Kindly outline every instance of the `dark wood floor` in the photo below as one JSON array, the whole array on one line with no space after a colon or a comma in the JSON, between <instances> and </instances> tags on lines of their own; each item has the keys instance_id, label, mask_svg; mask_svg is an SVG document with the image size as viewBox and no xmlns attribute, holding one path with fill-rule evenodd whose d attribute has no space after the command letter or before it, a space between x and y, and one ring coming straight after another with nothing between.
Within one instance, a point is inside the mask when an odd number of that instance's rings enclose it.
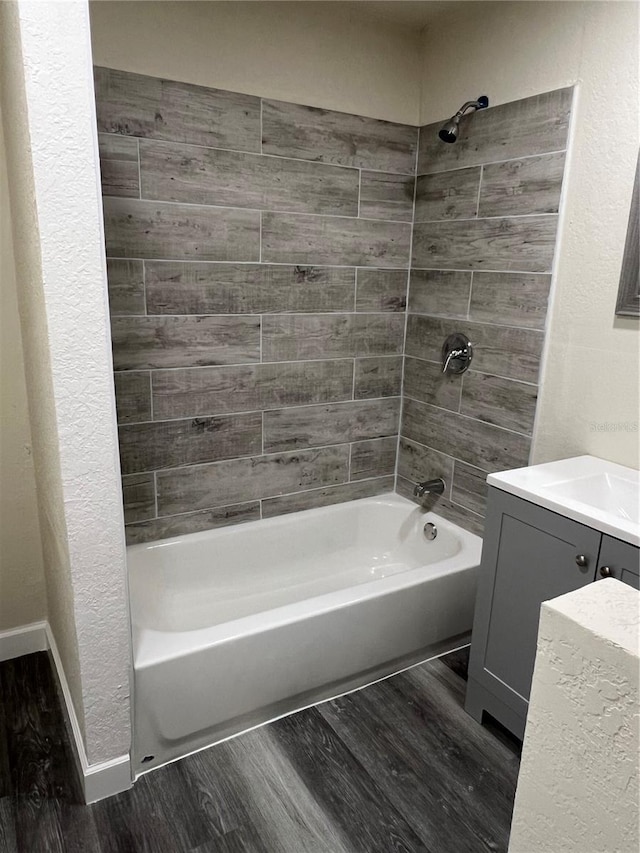
<instances>
[{"instance_id":1,"label":"dark wood floor","mask_svg":"<svg viewBox=\"0 0 640 853\"><path fill-rule=\"evenodd\" d=\"M40 653L0 664L0 852L41 853L88 851L95 853L374 853L468 853L506 851L513 798L519 762L517 744L504 735L477 725L462 710L466 657L463 652L428 663L350 695L304 711L150 773L139 780L131 791L90 806L81 805L71 771L72 758L55 695L47 655Z\"/></svg>"}]
</instances>

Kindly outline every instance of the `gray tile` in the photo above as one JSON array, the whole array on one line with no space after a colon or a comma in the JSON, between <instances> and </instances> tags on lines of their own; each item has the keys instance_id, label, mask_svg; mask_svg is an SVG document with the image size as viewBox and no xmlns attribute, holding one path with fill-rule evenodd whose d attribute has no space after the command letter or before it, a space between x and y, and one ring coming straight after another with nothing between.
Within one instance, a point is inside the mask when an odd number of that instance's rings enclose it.
<instances>
[{"instance_id":1,"label":"gray tile","mask_svg":"<svg viewBox=\"0 0 640 853\"><path fill-rule=\"evenodd\" d=\"M454 411L459 411L462 382L462 376L442 373L441 364L407 356L405 360L403 394L427 403Z\"/></svg>"},{"instance_id":2,"label":"gray tile","mask_svg":"<svg viewBox=\"0 0 640 853\"><path fill-rule=\"evenodd\" d=\"M143 198L252 209L358 216L359 170L297 160L178 144L143 140L140 144L141 193Z\"/></svg>"},{"instance_id":3,"label":"gray tile","mask_svg":"<svg viewBox=\"0 0 640 853\"><path fill-rule=\"evenodd\" d=\"M361 171L359 215L364 218L387 220L412 221L413 213L415 178L391 173Z\"/></svg>"},{"instance_id":4,"label":"gray tile","mask_svg":"<svg viewBox=\"0 0 640 853\"><path fill-rule=\"evenodd\" d=\"M263 100L262 124L264 153L356 167L411 175L414 171L417 145L417 128L350 114L326 110L279 101Z\"/></svg>"},{"instance_id":5,"label":"gray tile","mask_svg":"<svg viewBox=\"0 0 640 853\"><path fill-rule=\"evenodd\" d=\"M263 361L282 361L398 354L402 352L404 329L404 314L388 314L294 315L280 316L272 315L263 317Z\"/></svg>"},{"instance_id":6,"label":"gray tile","mask_svg":"<svg viewBox=\"0 0 640 853\"><path fill-rule=\"evenodd\" d=\"M122 487L125 523L147 520L155 516L155 496L154 475L148 473L125 476L122 479Z\"/></svg>"},{"instance_id":7,"label":"gray tile","mask_svg":"<svg viewBox=\"0 0 640 853\"><path fill-rule=\"evenodd\" d=\"M113 134L98 134L102 195L139 198L140 194L139 175L138 140Z\"/></svg>"},{"instance_id":8,"label":"gray tile","mask_svg":"<svg viewBox=\"0 0 640 853\"><path fill-rule=\"evenodd\" d=\"M425 511L431 511L445 519L480 537L484 535L484 518L477 514L441 496L432 501L427 501L413 497L413 483L399 476L397 482L397 493L420 505Z\"/></svg>"},{"instance_id":9,"label":"gray tile","mask_svg":"<svg viewBox=\"0 0 640 853\"><path fill-rule=\"evenodd\" d=\"M320 446L393 435L398 431L400 408L400 398L386 398L372 401L353 401L273 410L264 413L264 452L273 452Z\"/></svg>"},{"instance_id":10,"label":"gray tile","mask_svg":"<svg viewBox=\"0 0 640 853\"><path fill-rule=\"evenodd\" d=\"M294 362L158 371L152 373L154 414L157 419L163 419L234 412L264 410L283 407L346 400L351 398L353 379L353 360L343 360Z\"/></svg>"},{"instance_id":11,"label":"gray tile","mask_svg":"<svg viewBox=\"0 0 640 853\"><path fill-rule=\"evenodd\" d=\"M260 151L260 99L256 97L111 69L99 67L94 69L95 79L98 129L105 132L207 146L253 151Z\"/></svg>"},{"instance_id":12,"label":"gray tile","mask_svg":"<svg viewBox=\"0 0 640 853\"><path fill-rule=\"evenodd\" d=\"M535 329L544 329L551 281L551 275L507 273L492 273L474 272L469 312L470 319L482 322L497 323Z\"/></svg>"},{"instance_id":13,"label":"gray tile","mask_svg":"<svg viewBox=\"0 0 640 853\"><path fill-rule=\"evenodd\" d=\"M418 160L418 174L429 173L562 150L566 147L573 89L569 87L479 111L462 119L457 143L451 145L443 144L438 137L438 132L444 120L420 128L420 148Z\"/></svg>"},{"instance_id":14,"label":"gray tile","mask_svg":"<svg viewBox=\"0 0 640 853\"><path fill-rule=\"evenodd\" d=\"M550 272L552 264L556 237L557 215L545 215L516 218L499 218L476 220L418 223L414 226L413 249L413 265L417 267L439 269L445 268L462 269L494 269L504 271L537 272Z\"/></svg>"},{"instance_id":15,"label":"gray tile","mask_svg":"<svg viewBox=\"0 0 640 853\"><path fill-rule=\"evenodd\" d=\"M405 437L480 468L490 473L525 466L529 458L530 438L512 432L407 398L404 403L401 433Z\"/></svg>"},{"instance_id":16,"label":"gray tile","mask_svg":"<svg viewBox=\"0 0 640 853\"><path fill-rule=\"evenodd\" d=\"M146 314L144 283L143 262L135 260L121 260L107 259L107 270L109 301L110 312L112 316L137 314Z\"/></svg>"},{"instance_id":17,"label":"gray tile","mask_svg":"<svg viewBox=\"0 0 640 853\"><path fill-rule=\"evenodd\" d=\"M551 213L558 213L565 160L564 152L555 153L489 165L483 168L478 216L508 216Z\"/></svg>"},{"instance_id":18,"label":"gray tile","mask_svg":"<svg viewBox=\"0 0 640 853\"><path fill-rule=\"evenodd\" d=\"M388 270L358 269L357 274L357 289L356 310L364 312L404 311L406 307L407 282L408 276L406 270Z\"/></svg>"},{"instance_id":19,"label":"gray tile","mask_svg":"<svg viewBox=\"0 0 640 853\"><path fill-rule=\"evenodd\" d=\"M537 381L544 336L542 332L442 318L431 317L424 315L409 315L407 328L406 355L440 363L442 345L446 337L453 332L460 331L467 334L473 345L473 357L472 368L477 371L533 383Z\"/></svg>"},{"instance_id":20,"label":"gray tile","mask_svg":"<svg viewBox=\"0 0 640 853\"><path fill-rule=\"evenodd\" d=\"M157 473L158 513L162 516L243 502L346 482L348 475L349 445L341 445L332 447L230 460Z\"/></svg>"},{"instance_id":21,"label":"gray tile","mask_svg":"<svg viewBox=\"0 0 640 853\"><path fill-rule=\"evenodd\" d=\"M199 418L124 425L119 428L119 442L122 472L127 474L196 464L243 456L250 456L260 452L262 444L262 416L260 412L208 418Z\"/></svg>"},{"instance_id":22,"label":"gray tile","mask_svg":"<svg viewBox=\"0 0 640 853\"><path fill-rule=\"evenodd\" d=\"M127 545L143 543L172 537L185 535L260 519L260 502L254 501L245 503L219 507L207 510L155 519L136 524L128 524L125 529Z\"/></svg>"},{"instance_id":23,"label":"gray tile","mask_svg":"<svg viewBox=\"0 0 640 853\"><path fill-rule=\"evenodd\" d=\"M405 223L323 216L309 216L267 212L262 214L262 260L266 262L306 264L324 264L354 266L368 266L388 268L407 267L409 262L411 231L411 224Z\"/></svg>"},{"instance_id":24,"label":"gray tile","mask_svg":"<svg viewBox=\"0 0 640 853\"><path fill-rule=\"evenodd\" d=\"M472 371L468 371L463 377L461 413L509 429L528 434L532 433L536 408L537 386Z\"/></svg>"},{"instance_id":25,"label":"gray tile","mask_svg":"<svg viewBox=\"0 0 640 853\"><path fill-rule=\"evenodd\" d=\"M354 482L296 493L279 497L262 500L262 516L266 518L319 507L336 504L387 493L394 491L394 477L388 476L358 482Z\"/></svg>"},{"instance_id":26,"label":"gray tile","mask_svg":"<svg viewBox=\"0 0 640 853\"><path fill-rule=\"evenodd\" d=\"M113 257L126 258L130 257L222 261L258 261L260 254L260 213L256 211L148 201L108 197L103 200L107 254Z\"/></svg>"},{"instance_id":27,"label":"gray tile","mask_svg":"<svg viewBox=\"0 0 640 853\"><path fill-rule=\"evenodd\" d=\"M350 480L354 481L394 474L397 454L397 435L366 441L361 441L351 444Z\"/></svg>"},{"instance_id":28,"label":"gray tile","mask_svg":"<svg viewBox=\"0 0 640 853\"><path fill-rule=\"evenodd\" d=\"M114 360L114 369L127 370L254 362L260 360L260 319L254 315L241 316L130 317L113 317L111 323Z\"/></svg>"},{"instance_id":29,"label":"gray tile","mask_svg":"<svg viewBox=\"0 0 640 853\"><path fill-rule=\"evenodd\" d=\"M400 395L402 388L402 382L403 360L402 356L359 358L355 360L354 398L359 399L367 399Z\"/></svg>"},{"instance_id":30,"label":"gray tile","mask_svg":"<svg viewBox=\"0 0 640 853\"><path fill-rule=\"evenodd\" d=\"M488 487L486 482L487 472L456 460L454 467L452 500L463 507L484 516L486 511L487 491Z\"/></svg>"},{"instance_id":31,"label":"gray tile","mask_svg":"<svg viewBox=\"0 0 640 853\"><path fill-rule=\"evenodd\" d=\"M130 423L151 420L151 385L149 371L135 371L120 373L116 372L114 375L117 415L118 423Z\"/></svg>"},{"instance_id":32,"label":"gray tile","mask_svg":"<svg viewBox=\"0 0 640 853\"><path fill-rule=\"evenodd\" d=\"M468 219L476 216L478 209L478 194L480 185L481 167L474 167L421 176L416 180L415 222L451 219Z\"/></svg>"},{"instance_id":33,"label":"gray tile","mask_svg":"<svg viewBox=\"0 0 640 853\"><path fill-rule=\"evenodd\" d=\"M355 287L355 270L346 268L290 266L280 265L148 261L145 265L148 310L150 314L212 314L337 312L353 310Z\"/></svg>"},{"instance_id":34,"label":"gray tile","mask_svg":"<svg viewBox=\"0 0 640 853\"><path fill-rule=\"evenodd\" d=\"M441 478L445 481L446 486L444 496L450 498L453 475L453 468L454 460L448 456L422 444L401 436L399 445L398 468L398 476L404 478L414 484L427 480Z\"/></svg>"},{"instance_id":35,"label":"gray tile","mask_svg":"<svg viewBox=\"0 0 640 853\"><path fill-rule=\"evenodd\" d=\"M444 316L466 318L468 310L472 273L464 271L442 270L411 270L408 307L409 312Z\"/></svg>"}]
</instances>

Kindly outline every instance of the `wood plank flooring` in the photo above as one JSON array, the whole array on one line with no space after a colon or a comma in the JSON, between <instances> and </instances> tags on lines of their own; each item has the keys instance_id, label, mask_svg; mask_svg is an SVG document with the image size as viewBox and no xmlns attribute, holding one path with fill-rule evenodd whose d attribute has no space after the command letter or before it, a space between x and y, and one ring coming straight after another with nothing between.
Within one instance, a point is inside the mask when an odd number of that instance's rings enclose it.
<instances>
[{"instance_id":1,"label":"wood plank flooring","mask_svg":"<svg viewBox=\"0 0 640 853\"><path fill-rule=\"evenodd\" d=\"M141 778L132 790L91 806L83 806L72 773L72 756L55 693L48 658L42 652L0 664L0 853L315 853L477 853L506 850L519 760L518 744L504 733L478 725L462 711L467 654L463 651L423 665L352 694L311 708L155 771Z\"/></svg>"}]
</instances>

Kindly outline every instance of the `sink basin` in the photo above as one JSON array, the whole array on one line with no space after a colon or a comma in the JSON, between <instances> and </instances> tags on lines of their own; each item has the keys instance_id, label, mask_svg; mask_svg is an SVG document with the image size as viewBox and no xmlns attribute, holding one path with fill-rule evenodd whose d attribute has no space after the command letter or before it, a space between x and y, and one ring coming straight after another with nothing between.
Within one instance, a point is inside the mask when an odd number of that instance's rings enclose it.
<instances>
[{"instance_id":1,"label":"sink basin","mask_svg":"<svg viewBox=\"0 0 640 853\"><path fill-rule=\"evenodd\" d=\"M583 456L489 475L487 481L490 485L556 512L621 540L640 546L640 473L636 470L590 456Z\"/></svg>"}]
</instances>

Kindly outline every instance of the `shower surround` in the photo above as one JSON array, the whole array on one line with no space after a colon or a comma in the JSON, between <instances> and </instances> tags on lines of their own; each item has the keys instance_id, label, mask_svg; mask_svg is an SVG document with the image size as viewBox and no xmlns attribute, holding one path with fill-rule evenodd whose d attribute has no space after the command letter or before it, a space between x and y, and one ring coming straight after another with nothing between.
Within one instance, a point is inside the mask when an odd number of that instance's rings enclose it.
<instances>
[{"instance_id":1,"label":"shower surround","mask_svg":"<svg viewBox=\"0 0 640 853\"><path fill-rule=\"evenodd\" d=\"M476 533L482 529L485 473L527 463L532 427L572 90L562 90L489 109L462 120L459 142L448 146L437 138L438 125L419 128L97 67L95 74L115 376L127 542L142 542L393 491L399 432L398 491L409 495L413 481L444 475L448 490L434 509ZM474 342L474 368L463 377L441 377L438 358L444 336L460 328ZM408 267L412 266L405 348Z\"/></svg>"}]
</instances>

